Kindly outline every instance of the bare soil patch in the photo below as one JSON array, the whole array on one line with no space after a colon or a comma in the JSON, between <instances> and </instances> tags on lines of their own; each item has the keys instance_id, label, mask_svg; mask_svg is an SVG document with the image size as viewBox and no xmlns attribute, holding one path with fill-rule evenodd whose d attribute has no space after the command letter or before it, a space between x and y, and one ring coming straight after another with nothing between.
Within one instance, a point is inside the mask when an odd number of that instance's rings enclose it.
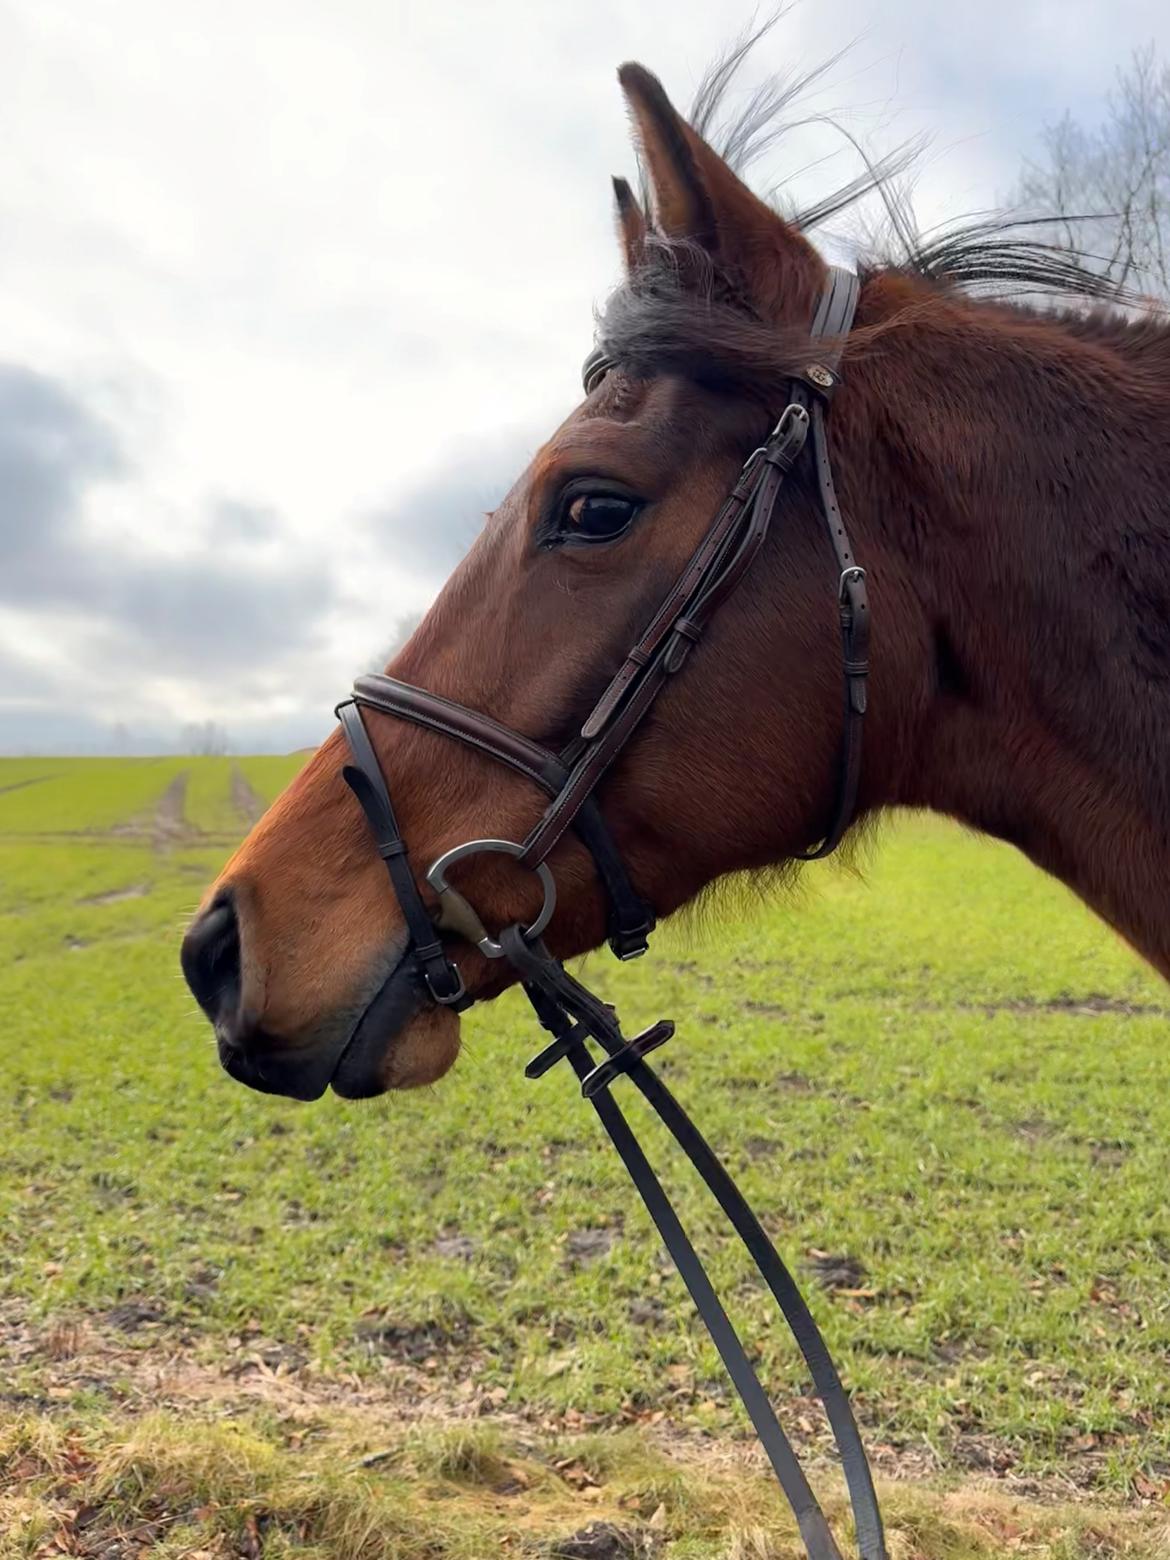
<instances>
[{"instance_id":1,"label":"bare soil patch","mask_svg":"<svg viewBox=\"0 0 1170 1560\"><path fill-rule=\"evenodd\" d=\"M1001 1013L1034 1013L1045 1012L1083 1016L1115 1015L1128 1017L1143 1016L1170 1016L1170 1010L1161 1004L1134 1002L1100 993L1089 993L1084 995L1062 994L1049 998L1022 998L978 1004L978 1008L989 1016ZM958 1004L970 1008L975 1004Z\"/></svg>"},{"instance_id":2,"label":"bare soil patch","mask_svg":"<svg viewBox=\"0 0 1170 1560\"><path fill-rule=\"evenodd\" d=\"M110 905L145 897L150 891L150 884L138 883L77 899L77 904L101 906Z\"/></svg>"},{"instance_id":3,"label":"bare soil patch","mask_svg":"<svg viewBox=\"0 0 1170 1560\"><path fill-rule=\"evenodd\" d=\"M106 832L110 838L149 842L158 853L168 853L176 847L201 839L204 833L186 818L185 808L189 771L182 771L174 776L160 796L152 812L141 813L115 825Z\"/></svg>"},{"instance_id":4,"label":"bare soil patch","mask_svg":"<svg viewBox=\"0 0 1170 1560\"><path fill-rule=\"evenodd\" d=\"M231 773L230 790L232 805L246 825L250 827L258 821L266 809L266 805L238 765L233 765Z\"/></svg>"},{"instance_id":5,"label":"bare soil patch","mask_svg":"<svg viewBox=\"0 0 1170 1560\"><path fill-rule=\"evenodd\" d=\"M156 850L190 837L199 832L188 823L185 816L185 803L189 772L183 771L176 775L168 785L156 805L153 820L153 833Z\"/></svg>"},{"instance_id":6,"label":"bare soil patch","mask_svg":"<svg viewBox=\"0 0 1170 1560\"><path fill-rule=\"evenodd\" d=\"M144 1560L173 1528L189 1525L192 1560L255 1560L313 1538L342 1560L431 1560L439 1554L515 1554L518 1560L659 1560L719 1517L728 1560L796 1560L795 1539L776 1537L787 1520L755 1441L672 1426L662 1412L603 1421L585 1414L538 1415L477 1382L473 1354L423 1355L432 1338L382 1359L375 1374L326 1375L308 1362L306 1353L248 1333L214 1356L146 1297L104 1315L34 1322L16 1301L0 1306L0 1520L39 1524L42 1542L18 1552L46 1559L65 1553L94 1560ZM966 1446L969 1475L942 1481L929 1447L889 1446L869 1436L895 1556L910 1560L1026 1554L1037 1560L1069 1560L1073 1554L1123 1560L1163 1560L1170 1483L1146 1479L1126 1501L1109 1502L1070 1479L1024 1480L990 1439ZM778 1405L834 1524L845 1527L842 1483L805 1399ZM258 1434L268 1440L259 1462L246 1462Z\"/></svg>"}]
</instances>

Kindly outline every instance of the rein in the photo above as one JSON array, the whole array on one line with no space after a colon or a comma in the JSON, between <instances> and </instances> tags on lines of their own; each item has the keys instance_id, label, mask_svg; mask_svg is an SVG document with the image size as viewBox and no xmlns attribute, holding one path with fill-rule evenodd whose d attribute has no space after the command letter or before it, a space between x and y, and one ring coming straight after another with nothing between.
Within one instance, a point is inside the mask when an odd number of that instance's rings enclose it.
<instances>
[{"instance_id":1,"label":"rein","mask_svg":"<svg viewBox=\"0 0 1170 1560\"><path fill-rule=\"evenodd\" d=\"M531 1080L567 1059L654 1221L738 1392L794 1513L810 1560L841 1560L841 1555L807 1478L697 1254L612 1091L614 1081L627 1076L662 1120L740 1237L776 1300L810 1370L834 1434L850 1496L860 1560L887 1560L881 1518L859 1431L829 1351L790 1273L728 1172L644 1057L671 1038L675 1025L665 1019L627 1040L615 1012L569 974L540 940L555 911L556 885L546 858L570 827L590 851L609 902L608 941L618 959L644 954L656 917L633 886L593 795L668 681L682 669L710 619L748 572L768 533L785 479L809 441L823 516L835 557L844 675L844 706L840 774L833 818L821 843L796 859L817 860L834 850L852 819L857 801L866 692L869 623L865 572L855 561L835 493L825 431L825 410L838 384L839 345L852 324L859 286L854 273L833 267L810 331L822 354L790 382L788 403L764 445L752 452L703 539L571 743L558 755L489 717L388 676L362 676L337 711L353 757L342 773L364 810L403 914L412 954L431 999L460 1013L474 1001L438 933L453 933L512 965L550 1042L525 1068ZM433 917L414 878L392 800L366 728L363 709L381 711L452 737L523 774L547 793L550 802L524 841L473 839L442 854L424 874L440 905ZM545 900L529 927L510 926L493 937L448 876L455 863L482 852L505 853L537 873ZM589 393L614 365L596 350L585 364L584 387Z\"/></svg>"}]
</instances>

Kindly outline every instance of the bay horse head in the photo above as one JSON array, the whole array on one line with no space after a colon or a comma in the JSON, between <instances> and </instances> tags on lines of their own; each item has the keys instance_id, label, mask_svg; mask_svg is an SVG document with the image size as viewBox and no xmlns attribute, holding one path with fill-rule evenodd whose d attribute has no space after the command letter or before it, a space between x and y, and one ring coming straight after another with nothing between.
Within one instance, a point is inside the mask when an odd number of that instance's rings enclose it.
<instances>
[{"instance_id":1,"label":"bay horse head","mask_svg":"<svg viewBox=\"0 0 1170 1560\"><path fill-rule=\"evenodd\" d=\"M1170 961L1146 915L1162 868L1130 847L1121 872L1088 839L1094 814L1112 841L1163 811L1170 765L1143 777L1117 757L1153 731L1137 703L1159 653L1136 634L1126 596L1136 579L1165 607L1168 570L1116 545L1120 495L1142 536L1158 524L1153 494L1170 491L1165 434L1167 353L1137 326L1043 315L966 296L960 283L988 278L1095 291L1073 262L981 232L921 250L911 262L862 271L858 304L825 325L831 272L802 227L754 195L640 66L620 70L650 191L645 207L616 179L618 230L628 274L604 312L582 399L497 508L380 685L376 678L223 869L183 942L186 977L217 1030L223 1065L252 1086L308 1098L331 1086L350 1097L433 1082L456 1060L462 995L490 999L516 977L494 939L511 924L539 931L559 958L611 942L623 955L639 951L648 928L725 874L789 863L841 831L843 782L856 819L892 805L931 806L1010 840L1068 881L1157 961ZM549 824L548 811L668 655L654 626L742 484L792 469L732 595L710 613L679 597L669 623L673 655L648 706L589 772L589 788ZM867 570L875 623L865 763L858 774L844 733L867 702L847 632L843 718L841 624L866 608L825 517L829 454L844 514ZM784 411L820 411L839 374L843 385L815 445ZM728 566L745 533L730 528L712 569ZM1125 448L1141 442L1142 493Z\"/></svg>"}]
</instances>

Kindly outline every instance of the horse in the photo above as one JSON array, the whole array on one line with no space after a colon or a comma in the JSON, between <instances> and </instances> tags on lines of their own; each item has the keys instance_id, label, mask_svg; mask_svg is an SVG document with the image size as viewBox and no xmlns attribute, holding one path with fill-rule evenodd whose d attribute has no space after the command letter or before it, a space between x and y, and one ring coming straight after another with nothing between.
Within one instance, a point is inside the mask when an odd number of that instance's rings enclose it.
<instances>
[{"instance_id":1,"label":"horse","mask_svg":"<svg viewBox=\"0 0 1170 1560\"><path fill-rule=\"evenodd\" d=\"M1164 975L1170 976L1170 437L1170 329L1155 316L1100 306L1104 285L1077 261L984 221L889 260L860 265L855 313L834 344L840 384L825 418L828 459L867 587L873 630L866 675L865 751L856 779L851 832L893 808L932 809L1011 844L1074 891ZM757 197L707 133L712 101L689 123L648 70L630 63L619 71L645 178L645 195L613 181L625 278L598 319L598 347L606 365L487 522L388 672L549 752L574 742L661 598L695 554L750 453L767 444L788 384L810 373L810 325L829 272L804 220ZM596 804L630 887L654 920L670 916L727 874L785 869L833 830L842 761L840 597L811 461L798 454L755 562L597 783ZM460 1050L459 1002L436 1001L368 830L344 733L334 732L244 840L209 890L183 942L183 967L232 1075L257 1088L312 1098L329 1086L348 1098L434 1083ZM439 728L365 710L374 762L391 778L411 890L429 914L442 897L421 871L473 837L521 842L541 814L539 780ZM544 937L558 959L593 950L608 934L606 893L581 830L564 829L546 853L557 905ZM459 864L461 891L491 927L533 925L548 897L515 853L480 851ZM488 1001L518 977L515 963L486 953L458 919L433 935L466 996ZM1071 291L1081 299L1063 311L1003 289Z\"/></svg>"}]
</instances>

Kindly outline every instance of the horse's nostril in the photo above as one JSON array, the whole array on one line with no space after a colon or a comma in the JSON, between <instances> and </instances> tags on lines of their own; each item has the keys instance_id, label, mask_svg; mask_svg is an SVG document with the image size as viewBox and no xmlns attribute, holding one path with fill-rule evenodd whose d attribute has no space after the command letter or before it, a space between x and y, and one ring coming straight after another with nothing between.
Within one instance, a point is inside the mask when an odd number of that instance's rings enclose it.
<instances>
[{"instance_id":1,"label":"horse's nostril","mask_svg":"<svg viewBox=\"0 0 1170 1560\"><path fill-rule=\"evenodd\" d=\"M234 905L230 896L222 896L197 918L184 937L181 950L181 964L186 979L200 1006L214 1024L230 1022L238 1012L240 1001L240 945L238 924Z\"/></svg>"}]
</instances>

